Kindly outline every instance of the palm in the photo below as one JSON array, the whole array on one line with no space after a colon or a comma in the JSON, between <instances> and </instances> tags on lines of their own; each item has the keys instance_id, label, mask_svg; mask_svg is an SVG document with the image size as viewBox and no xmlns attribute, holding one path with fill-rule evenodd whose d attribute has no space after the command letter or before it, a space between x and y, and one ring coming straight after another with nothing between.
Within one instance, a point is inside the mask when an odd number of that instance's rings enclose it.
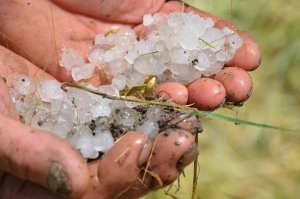
<instances>
[{"instance_id":1,"label":"palm","mask_svg":"<svg viewBox=\"0 0 300 199\"><path fill-rule=\"evenodd\" d=\"M92 45L93 39L98 33L107 31L111 29L126 25L134 28L140 24L144 14L158 12L161 8L166 9L163 5L164 1L155 1L155 5L152 1L138 1L134 4L132 0L122 1L90 1L87 3L84 1L69 1L71 0L59 1L55 0L51 2L46 0L34 1L27 5L21 5L17 3L6 3L9 5L5 9L10 12L12 16L16 16L14 20L2 20L2 33L8 37L8 40L2 42L5 43L10 42L9 48L36 64L41 68L47 66L46 70L60 81L71 81L69 73L58 66L59 55L65 47L71 47L78 50L85 56L89 48ZM168 4L167 9L171 7L179 4Z\"/></svg>"}]
</instances>

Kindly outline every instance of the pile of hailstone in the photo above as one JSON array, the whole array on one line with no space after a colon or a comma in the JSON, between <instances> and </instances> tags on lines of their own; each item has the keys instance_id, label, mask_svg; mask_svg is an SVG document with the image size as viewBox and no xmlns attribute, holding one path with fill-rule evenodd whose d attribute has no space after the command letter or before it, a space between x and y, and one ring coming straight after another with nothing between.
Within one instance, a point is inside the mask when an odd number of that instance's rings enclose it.
<instances>
[{"instance_id":1,"label":"pile of hailstone","mask_svg":"<svg viewBox=\"0 0 300 199\"><path fill-rule=\"evenodd\" d=\"M86 79L92 76L96 67L112 78L111 84L95 88L90 84L82 83L82 85L100 92L112 95L119 96L119 92L127 88L143 84L149 75L155 76L159 82L174 81L182 83L188 83L202 76L209 76L221 70L226 62L232 59L236 50L242 45L242 39L229 28L218 29L214 27L214 21L209 18L202 18L190 11L190 13L174 13L167 15L160 13L153 15L145 15L143 19L144 29L137 41L137 36L131 28L124 28L105 34L98 34L95 39L94 44L87 56L90 63L85 62L82 55L74 49L69 48L64 51L60 62L61 66L71 71L74 81ZM82 154L84 158L94 159L99 157L99 153L105 153L113 144L115 140L123 134L131 130L139 130L146 133L152 140L162 129L171 124L172 119L185 116L186 115L169 107L153 106L146 107L134 102L108 99L77 88L68 88L66 93L61 88L61 84L53 80L35 82L27 76L17 75L13 81L14 88L10 90L11 96L16 105L17 110L24 122L40 129L52 132L70 141ZM200 120L198 125L195 132L201 130Z\"/></svg>"},{"instance_id":2,"label":"pile of hailstone","mask_svg":"<svg viewBox=\"0 0 300 199\"><path fill-rule=\"evenodd\" d=\"M52 132L66 139L76 147L80 151L84 158L94 159L98 158L100 153L105 153L114 143L120 136L129 131L141 131L148 135L149 139L154 139L157 134L167 127L173 128L177 128L174 119L180 121L187 118L187 114L176 110L171 107L155 106L144 106L136 102L131 102L120 100L115 100L104 98L100 95L93 94L84 90L70 87L65 93L61 88L61 84L54 80L50 80L39 82L35 82L27 76L21 75L16 75L13 83L14 88L10 90L10 94L16 106L16 108L24 123L31 125L39 129ZM199 120L191 131L194 133L203 131ZM90 85L85 85L90 88L97 89Z\"/></svg>"},{"instance_id":3,"label":"pile of hailstone","mask_svg":"<svg viewBox=\"0 0 300 199\"><path fill-rule=\"evenodd\" d=\"M101 33L97 35L94 41L94 45L88 54L89 63L85 63L82 55L73 49L66 49L63 53L60 65L71 71L73 79L76 81L90 77L93 73L95 68L98 67L107 74L114 77L110 86L111 90L123 90L126 86L130 87L142 84L149 75L155 75L159 82L173 81L185 84L189 83L202 76L209 76L215 74L221 70L226 62L232 59L235 53L236 49L240 48L243 42L240 36L230 29L226 27L221 30L214 27L214 21L209 18L202 18L192 12L186 13L176 12L169 15L158 13L153 16L149 14L144 16L143 21L144 29L137 41L137 36L133 30L129 28L121 28L116 32L112 31L106 34Z\"/></svg>"}]
</instances>

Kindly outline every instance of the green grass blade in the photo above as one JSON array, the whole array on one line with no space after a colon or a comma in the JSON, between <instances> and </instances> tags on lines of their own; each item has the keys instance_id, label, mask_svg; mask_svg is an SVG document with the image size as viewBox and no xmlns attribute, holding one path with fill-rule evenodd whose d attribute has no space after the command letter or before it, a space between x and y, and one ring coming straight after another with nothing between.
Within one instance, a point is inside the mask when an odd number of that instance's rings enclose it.
<instances>
[{"instance_id":1,"label":"green grass blade","mask_svg":"<svg viewBox=\"0 0 300 199\"><path fill-rule=\"evenodd\" d=\"M196 115L205 116L212 119L218 119L230 122L237 124L241 124L258 127L270 129L286 131L296 132L300 132L300 130L295 130L281 127L265 124L248 121L234 118L222 115L215 113L203 111L199 111L200 110L196 111L192 111L194 112L192 114Z\"/></svg>"}]
</instances>

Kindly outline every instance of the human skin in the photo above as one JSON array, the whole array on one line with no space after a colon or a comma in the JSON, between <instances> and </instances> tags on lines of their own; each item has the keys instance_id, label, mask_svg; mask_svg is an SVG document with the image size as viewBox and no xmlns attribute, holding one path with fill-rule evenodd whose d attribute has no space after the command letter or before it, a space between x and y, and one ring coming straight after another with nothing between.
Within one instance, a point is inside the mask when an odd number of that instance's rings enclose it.
<instances>
[{"instance_id":1,"label":"human skin","mask_svg":"<svg viewBox=\"0 0 300 199\"><path fill-rule=\"evenodd\" d=\"M0 170L12 174L5 174L2 180L0 188L0 198L43 198L62 198L43 187L48 188L70 198L119 198L137 198L157 188L152 177L148 174L144 182L148 187L141 185L137 179L144 175L143 168L147 162L150 151L154 143L150 141L140 132L128 133L105 154L101 160L87 164L71 145L62 139L53 135L22 124L18 120L17 114L11 101L6 88L12 85L13 76L17 74L24 74L37 79L42 73L45 79L56 79L60 81L72 81L70 72L59 66L58 62L63 49L71 47L79 51L82 55L86 55L96 34L118 28L122 26L128 26L139 32L141 28L142 15L149 13L164 12L168 13L182 10L182 3L175 1L137 1L131 0L119 1L115 0L111 1L56 0L52 1L40 0L35 0L28 2L22 0L16 1L0 0L0 30L2 35L0 42L4 47L0 47L0 74L8 79L5 85L0 79L0 143ZM158 152L151 160L151 165L159 165L152 170L158 175L165 186L174 181L180 174L183 168L178 166L178 162L185 158L184 167L197 156L197 152L193 146L194 138L188 131L179 132L175 131L168 136L158 136L155 146ZM238 32L243 38L244 43L228 66L236 66L250 72L260 65L260 53L259 46L249 34L244 32ZM227 22L209 14L190 7L184 7L184 11L188 12L192 10L203 17L207 16L214 19L217 27L233 26ZM120 164L114 162L125 150L129 150ZM95 84L103 83L101 77L91 80ZM59 174L60 178L53 178L49 173ZM174 93L169 97L175 100L179 97ZM173 143L181 139L181 144L177 147ZM46 75L40 68L46 67ZM56 184L54 179L68 179L61 180ZM1 143L7 139L6 145ZM58 184L60 189L54 188ZM179 88L178 93L182 93ZM42 142L42 147L38 144ZM43 154L38 153L43 150Z\"/></svg>"}]
</instances>

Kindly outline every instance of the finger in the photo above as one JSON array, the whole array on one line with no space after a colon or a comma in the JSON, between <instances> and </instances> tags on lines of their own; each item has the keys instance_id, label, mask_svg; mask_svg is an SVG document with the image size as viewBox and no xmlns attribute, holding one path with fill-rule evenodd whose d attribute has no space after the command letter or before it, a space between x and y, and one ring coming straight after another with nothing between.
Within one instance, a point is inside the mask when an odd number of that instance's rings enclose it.
<instances>
[{"instance_id":1,"label":"finger","mask_svg":"<svg viewBox=\"0 0 300 199\"><path fill-rule=\"evenodd\" d=\"M44 80L50 80L54 79L54 77L50 75L43 70L39 68L38 67L22 57L16 54L4 47L0 46L0 75L6 79L6 84L5 82L6 87L12 87L14 78L17 75L25 75L33 79L34 80L41 80L41 78Z\"/></svg>"},{"instance_id":2,"label":"finger","mask_svg":"<svg viewBox=\"0 0 300 199\"><path fill-rule=\"evenodd\" d=\"M240 48L236 50L235 54L232 60L231 60L225 65L230 66L237 66L247 71L251 71L256 69L261 63L262 59L259 45L257 44L255 40L249 33L241 31L236 32L243 38L243 44Z\"/></svg>"},{"instance_id":3,"label":"finger","mask_svg":"<svg viewBox=\"0 0 300 199\"><path fill-rule=\"evenodd\" d=\"M123 0L120 5L120 1L113 0L107 1L103 0L97 1L91 1L79 0L75 1L69 0L53 0L51 1L68 10L74 11L78 13L102 19L129 24L138 23L142 23L142 18L144 14L149 13L154 14L163 4L166 0L155 0L157 1L149 0L142 0L138 1L128 0Z\"/></svg>"},{"instance_id":4,"label":"finger","mask_svg":"<svg viewBox=\"0 0 300 199\"><path fill-rule=\"evenodd\" d=\"M250 96L252 92L253 86L252 80L250 75L249 74L249 73L244 70L237 67L227 67L217 73L214 79L220 82L225 87L226 93L226 102L230 104L233 104L239 106L243 105L243 104Z\"/></svg>"},{"instance_id":5,"label":"finger","mask_svg":"<svg viewBox=\"0 0 300 199\"><path fill-rule=\"evenodd\" d=\"M150 158L150 162L149 166L145 165L141 173L140 174L139 179L134 185L134 186L121 196L120 199L138 198L154 190L160 189L170 184L176 180L181 173L183 168L192 162L198 155L198 150L194 143L194 138L190 132L183 130L177 130L179 129L164 133L158 136L156 142L154 142L154 152Z\"/></svg>"},{"instance_id":6,"label":"finger","mask_svg":"<svg viewBox=\"0 0 300 199\"><path fill-rule=\"evenodd\" d=\"M216 27L221 29L227 26L233 30L241 36L243 40L243 45L236 52L233 58L227 65L230 66L237 66L245 70L250 71L255 69L260 65L261 61L261 55L260 48L258 44L252 36L248 33L238 30L231 22L223 20L218 17L211 14L198 9L194 8L190 6L183 5L183 3L176 1L169 1L162 7L161 11L164 12L168 13L182 11L186 12L190 12L192 11L202 17L208 17L214 20L215 22L215 27Z\"/></svg>"},{"instance_id":7,"label":"finger","mask_svg":"<svg viewBox=\"0 0 300 199\"><path fill-rule=\"evenodd\" d=\"M0 113L8 117L10 117L16 120L19 120L19 116L15 109L15 106L11 99L11 97L7 88L3 80L0 77Z\"/></svg>"},{"instance_id":8,"label":"finger","mask_svg":"<svg viewBox=\"0 0 300 199\"><path fill-rule=\"evenodd\" d=\"M84 159L81 156L67 141L53 134L47 132L41 131L26 125L0 114L0 139L2 144L0 146L0 170L10 173L18 177L41 185L48 188L54 192L72 198L80 197L84 193L89 181L89 175L87 166Z\"/></svg>"},{"instance_id":9,"label":"finger","mask_svg":"<svg viewBox=\"0 0 300 199\"><path fill-rule=\"evenodd\" d=\"M43 1L33 1L28 4L24 4L14 1L2 1L0 8L1 13L8 13L5 15L1 15L0 22L2 36L0 40L0 43L35 64L41 68L46 68L46 71L61 81L70 81L71 79L70 72L59 66L60 54L64 48L72 48L76 49L86 55L96 33L90 28L84 26L82 21L78 17L74 17L72 13L67 12L54 5L50 5L49 1L41 0Z\"/></svg>"},{"instance_id":10,"label":"finger","mask_svg":"<svg viewBox=\"0 0 300 199\"><path fill-rule=\"evenodd\" d=\"M0 198L19 199L28 199L29 196L30 198L31 199L63 199L63 197L59 195L55 194L48 189L45 188L41 186L25 180L23 180L12 175L8 174L6 174L0 187Z\"/></svg>"},{"instance_id":11,"label":"finger","mask_svg":"<svg viewBox=\"0 0 300 199\"><path fill-rule=\"evenodd\" d=\"M95 162L91 163L90 167L91 177L91 182L87 191L83 198L93 199L101 197L104 198L116 198L130 188L137 179L140 172L140 167L147 159L151 150L151 146L146 135L140 132L129 132L116 142L111 149L102 156L100 160Z\"/></svg>"},{"instance_id":12,"label":"finger","mask_svg":"<svg viewBox=\"0 0 300 199\"><path fill-rule=\"evenodd\" d=\"M223 85L219 82L215 80L208 78L201 78L197 80L196 80L189 85L188 84L187 90L188 88L188 103L191 104L198 109L207 111L211 111L216 109L223 105L225 101L226 95L226 91Z\"/></svg>"},{"instance_id":13,"label":"finger","mask_svg":"<svg viewBox=\"0 0 300 199\"><path fill-rule=\"evenodd\" d=\"M166 100L169 102L173 102L180 105L184 105L187 103L188 99L188 92L187 88L183 85L175 82L165 82L167 83L163 83L157 86L154 91L154 96L160 99Z\"/></svg>"}]
</instances>

